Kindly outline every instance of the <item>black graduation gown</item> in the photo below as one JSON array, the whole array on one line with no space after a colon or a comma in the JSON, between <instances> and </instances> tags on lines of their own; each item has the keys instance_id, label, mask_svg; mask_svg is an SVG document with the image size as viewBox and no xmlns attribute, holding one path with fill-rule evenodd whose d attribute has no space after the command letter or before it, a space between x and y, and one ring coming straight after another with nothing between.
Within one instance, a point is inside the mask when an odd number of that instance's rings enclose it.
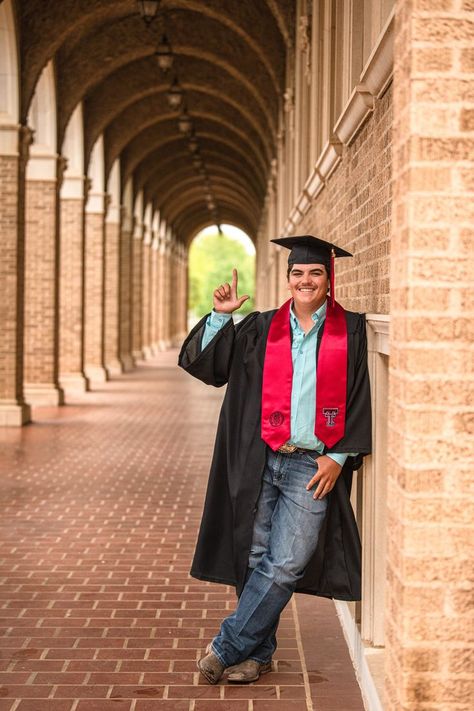
<instances>
[{"instance_id":1,"label":"black graduation gown","mask_svg":"<svg viewBox=\"0 0 474 711\"><path fill-rule=\"evenodd\" d=\"M205 383L218 387L228 384L220 414L203 515L190 575L196 578L235 586L239 595L244 585L256 509L266 457L266 445L261 438L260 429L262 379L266 342L271 319L275 311L251 313L235 327L231 319L201 352L201 342L207 316L196 325L183 343L178 362L182 368ZM363 455L371 451L371 408L367 361L367 346L364 315L346 311L348 338L347 406L345 435L330 451L343 453L360 452L358 458L349 457L328 498L327 516L319 538L317 549L297 587L297 591L344 600L360 600L361 543L350 499L352 471L360 466ZM324 325L318 335L318 354Z\"/></svg>"}]
</instances>

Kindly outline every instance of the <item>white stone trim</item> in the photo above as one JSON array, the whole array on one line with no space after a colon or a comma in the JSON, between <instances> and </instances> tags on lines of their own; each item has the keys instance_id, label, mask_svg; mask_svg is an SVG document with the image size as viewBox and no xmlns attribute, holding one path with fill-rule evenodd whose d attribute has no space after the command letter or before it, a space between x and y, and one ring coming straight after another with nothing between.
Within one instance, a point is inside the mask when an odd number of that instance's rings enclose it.
<instances>
[{"instance_id":1,"label":"white stone trim","mask_svg":"<svg viewBox=\"0 0 474 711\"><path fill-rule=\"evenodd\" d=\"M363 84L359 84L354 89L336 124L334 128L334 132L343 144L349 145L352 141L362 125L372 112L374 105L374 99L372 95Z\"/></svg>"},{"instance_id":2,"label":"white stone trim","mask_svg":"<svg viewBox=\"0 0 474 711\"><path fill-rule=\"evenodd\" d=\"M117 205L109 205L107 212L106 219L106 224L120 224L120 212L121 208Z\"/></svg>"},{"instance_id":3,"label":"white stone trim","mask_svg":"<svg viewBox=\"0 0 474 711\"><path fill-rule=\"evenodd\" d=\"M66 175L63 180L60 191L60 199L84 199L84 192L85 176L78 176Z\"/></svg>"},{"instance_id":4,"label":"white stone trim","mask_svg":"<svg viewBox=\"0 0 474 711\"><path fill-rule=\"evenodd\" d=\"M375 685L374 680L367 662L367 655L370 654L370 647L367 651L363 643L356 623L350 611L350 603L335 600L334 603L354 667L356 675L362 694L366 711L384 711L381 699L381 694Z\"/></svg>"},{"instance_id":5,"label":"white stone trim","mask_svg":"<svg viewBox=\"0 0 474 711\"><path fill-rule=\"evenodd\" d=\"M303 189L299 197L296 208L300 213L303 217L307 213L311 205L311 200L307 192Z\"/></svg>"},{"instance_id":6,"label":"white stone trim","mask_svg":"<svg viewBox=\"0 0 474 711\"><path fill-rule=\"evenodd\" d=\"M308 178L304 187L304 190L308 195L311 199L315 198L324 187L324 182L321 176L318 171L314 168L312 172Z\"/></svg>"},{"instance_id":7,"label":"white stone trim","mask_svg":"<svg viewBox=\"0 0 474 711\"><path fill-rule=\"evenodd\" d=\"M88 214L104 214L106 205L106 193L100 192L94 193L90 192L88 196L87 202L85 208L85 212Z\"/></svg>"},{"instance_id":8,"label":"white stone trim","mask_svg":"<svg viewBox=\"0 0 474 711\"><path fill-rule=\"evenodd\" d=\"M298 224L301 220L303 215L299 211L298 207L294 207L290 215L290 220L294 226L297 226Z\"/></svg>"},{"instance_id":9,"label":"white stone trim","mask_svg":"<svg viewBox=\"0 0 474 711\"><path fill-rule=\"evenodd\" d=\"M323 148L319 158L316 164L315 168L324 180L328 179L339 163L341 159L343 145L339 142L333 141L328 141Z\"/></svg>"},{"instance_id":10,"label":"white stone trim","mask_svg":"<svg viewBox=\"0 0 474 711\"><path fill-rule=\"evenodd\" d=\"M38 146L32 145L30 148L30 156L26 168L26 179L29 181L57 181L57 165L58 155L45 153Z\"/></svg>"},{"instance_id":11,"label":"white stone trim","mask_svg":"<svg viewBox=\"0 0 474 711\"><path fill-rule=\"evenodd\" d=\"M4 124L0 123L0 156L12 156L19 157L19 134L20 126L19 124L13 125Z\"/></svg>"},{"instance_id":12,"label":"white stone trim","mask_svg":"<svg viewBox=\"0 0 474 711\"><path fill-rule=\"evenodd\" d=\"M369 349L374 352L380 353L388 356L390 353L389 330L390 320L390 316L383 314L366 314L366 320L369 327Z\"/></svg>"},{"instance_id":13,"label":"white stone trim","mask_svg":"<svg viewBox=\"0 0 474 711\"><path fill-rule=\"evenodd\" d=\"M387 87L391 80L393 71L394 31L395 19L395 7L390 14L385 24L361 74L360 81L366 86L368 91L375 97L381 96Z\"/></svg>"}]
</instances>

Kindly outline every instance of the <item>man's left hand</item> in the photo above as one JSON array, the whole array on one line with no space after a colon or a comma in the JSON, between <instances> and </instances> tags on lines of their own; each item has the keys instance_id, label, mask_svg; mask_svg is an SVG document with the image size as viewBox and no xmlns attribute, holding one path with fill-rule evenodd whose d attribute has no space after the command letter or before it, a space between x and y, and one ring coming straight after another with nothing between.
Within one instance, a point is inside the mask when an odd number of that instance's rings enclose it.
<instances>
[{"instance_id":1,"label":"man's left hand","mask_svg":"<svg viewBox=\"0 0 474 711\"><path fill-rule=\"evenodd\" d=\"M332 490L339 475L342 470L342 467L330 457L326 455L322 455L316 461L318 469L314 477L311 479L306 488L308 490L309 490L318 484L313 496L314 499L321 499Z\"/></svg>"}]
</instances>

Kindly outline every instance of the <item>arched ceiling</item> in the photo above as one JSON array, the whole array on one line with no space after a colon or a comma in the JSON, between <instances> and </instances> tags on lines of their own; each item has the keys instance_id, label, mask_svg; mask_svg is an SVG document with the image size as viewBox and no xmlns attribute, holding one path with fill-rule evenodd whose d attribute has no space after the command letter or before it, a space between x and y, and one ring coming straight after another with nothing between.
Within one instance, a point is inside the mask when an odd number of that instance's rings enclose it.
<instances>
[{"instance_id":1,"label":"arched ceiling","mask_svg":"<svg viewBox=\"0 0 474 711\"><path fill-rule=\"evenodd\" d=\"M185 95L220 220L235 223L254 236L260 220L271 159L275 155L276 129L284 90L286 53L294 33L295 0L161 0L159 15L147 29L141 17L135 0L17 0L22 64L22 116L25 121L38 78L45 64L54 57L57 80L58 114L58 146L62 143L67 124L78 102L83 101L86 162L99 135L104 134L107 173L118 157L121 163L122 183L133 175L134 190L144 189L146 198L164 215L180 238L188 243L198 228L212 222L205 198L205 179L194 169L186 138L178 131L178 112L169 108L166 95L175 70ZM153 56L163 31L167 34L176 60L172 71L164 75Z\"/></svg>"}]
</instances>

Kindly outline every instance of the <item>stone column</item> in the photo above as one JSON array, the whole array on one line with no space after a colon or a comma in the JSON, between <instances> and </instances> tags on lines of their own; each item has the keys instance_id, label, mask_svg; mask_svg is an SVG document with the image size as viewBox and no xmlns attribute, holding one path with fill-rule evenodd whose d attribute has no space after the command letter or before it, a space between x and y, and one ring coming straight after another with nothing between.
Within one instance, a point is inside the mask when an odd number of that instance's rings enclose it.
<instances>
[{"instance_id":1,"label":"stone column","mask_svg":"<svg viewBox=\"0 0 474 711\"><path fill-rule=\"evenodd\" d=\"M423 5L400 0L396 6L394 65L393 222L391 253L391 298L388 446L388 523L386 636L386 699L384 707L388 711L453 710L472 707L472 585L473 382L472 363L473 266L472 256L474 209L474 110L465 104L473 73L472 21L461 4L445 3L443 13L427 13Z\"/></svg>"},{"instance_id":2,"label":"stone column","mask_svg":"<svg viewBox=\"0 0 474 711\"><path fill-rule=\"evenodd\" d=\"M60 279L59 374L60 383L66 394L86 391L89 386L84 370L84 255L84 196L86 177L79 175L70 175L66 173L60 190Z\"/></svg>"},{"instance_id":3,"label":"stone column","mask_svg":"<svg viewBox=\"0 0 474 711\"><path fill-rule=\"evenodd\" d=\"M120 223L120 204L109 204L105 221L105 346L105 363L107 371L110 375L120 375L124 370L120 359L119 326L120 315L119 311L120 305L120 240L121 236Z\"/></svg>"},{"instance_id":4,"label":"stone column","mask_svg":"<svg viewBox=\"0 0 474 711\"><path fill-rule=\"evenodd\" d=\"M122 209L122 216L120 242L120 286L119 291L120 305L119 328L120 329L119 338L120 360L124 371L128 372L134 368L134 362L132 354L132 279L133 257L132 218L124 206Z\"/></svg>"},{"instance_id":5,"label":"stone column","mask_svg":"<svg viewBox=\"0 0 474 711\"><path fill-rule=\"evenodd\" d=\"M87 199L85 217L85 345L84 349L85 373L94 382L105 382L108 378L108 374L105 364L105 354L104 350L105 336L105 222L106 194L102 192L90 192Z\"/></svg>"},{"instance_id":6,"label":"stone column","mask_svg":"<svg viewBox=\"0 0 474 711\"><path fill-rule=\"evenodd\" d=\"M143 358L142 330L142 309L143 287L143 226L141 222L135 218L132 244L133 252L132 260L133 268L133 282L132 305L133 310L132 323L132 354L134 359L139 359Z\"/></svg>"},{"instance_id":7,"label":"stone column","mask_svg":"<svg viewBox=\"0 0 474 711\"><path fill-rule=\"evenodd\" d=\"M38 147L32 146L26 170L26 230L25 253L25 316L24 329L25 349L24 372L24 390L26 400L34 405L58 405L64 403L64 393L59 384L59 203L58 180L58 156L44 152Z\"/></svg>"},{"instance_id":8,"label":"stone column","mask_svg":"<svg viewBox=\"0 0 474 711\"><path fill-rule=\"evenodd\" d=\"M25 178L24 174L31 134L27 129L14 125L0 125L0 193L2 197L0 213L0 231L2 239L0 266L0 280L2 284L2 298L0 302L0 328L2 336L0 340L0 426L20 426L30 420L30 409L23 398L23 355L24 293L24 241L25 237L24 224L24 200Z\"/></svg>"}]
</instances>

